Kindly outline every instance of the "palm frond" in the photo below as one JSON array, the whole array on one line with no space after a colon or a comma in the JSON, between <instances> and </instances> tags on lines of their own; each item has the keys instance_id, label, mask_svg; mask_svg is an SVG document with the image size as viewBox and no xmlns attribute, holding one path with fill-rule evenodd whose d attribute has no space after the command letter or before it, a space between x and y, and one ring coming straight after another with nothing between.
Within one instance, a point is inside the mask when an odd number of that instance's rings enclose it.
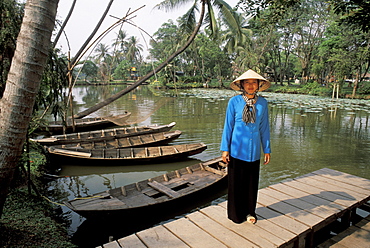
<instances>
[{"instance_id":1,"label":"palm frond","mask_svg":"<svg viewBox=\"0 0 370 248\"><path fill-rule=\"evenodd\" d=\"M195 12L198 12L198 8L196 3L194 3L190 9L181 17L180 18L179 23L179 27L183 32L188 33L192 33L196 24Z\"/></svg>"},{"instance_id":2,"label":"palm frond","mask_svg":"<svg viewBox=\"0 0 370 248\"><path fill-rule=\"evenodd\" d=\"M172 10L181 8L183 5L187 4L192 1L195 1L193 0L165 0L160 3L154 6L154 10L155 9L163 10L167 12L172 11Z\"/></svg>"}]
</instances>

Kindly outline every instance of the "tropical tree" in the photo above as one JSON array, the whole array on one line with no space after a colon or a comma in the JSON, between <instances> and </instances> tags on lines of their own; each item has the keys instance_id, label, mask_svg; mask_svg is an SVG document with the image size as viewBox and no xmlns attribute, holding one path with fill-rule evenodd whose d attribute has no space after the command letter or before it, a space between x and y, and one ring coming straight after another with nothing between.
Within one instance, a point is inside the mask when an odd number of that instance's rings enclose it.
<instances>
[{"instance_id":1,"label":"tropical tree","mask_svg":"<svg viewBox=\"0 0 370 248\"><path fill-rule=\"evenodd\" d=\"M341 17L339 20L340 23L346 23L361 29L364 32L370 32L370 0L350 0L346 1L340 0L330 0L329 2L333 9L335 13L341 15Z\"/></svg>"},{"instance_id":2,"label":"tropical tree","mask_svg":"<svg viewBox=\"0 0 370 248\"><path fill-rule=\"evenodd\" d=\"M187 13L189 17L189 22L193 23L195 13L198 9L200 2L201 6L199 21L197 25L191 25L195 28L192 33L187 40L187 42L176 51L167 58L164 62L159 65L151 72L144 76L139 80L135 83L123 90L117 93L111 97L106 99L102 102L98 104L75 115L75 118L81 118L105 106L121 97L137 87L154 75L156 73L168 65L176 56L180 54L192 43L196 36L202 24L206 9L207 5L207 24L211 31L211 35L217 35L218 29L216 22L216 16L214 11L212 7L215 6L219 11L219 12L228 17L227 20L227 24L235 28L235 29L239 29L239 26L235 19L233 14L234 10L225 2L221 0L210 1L208 0L195 0L193 5ZM166 0L156 6L160 9L164 8L168 10L180 5L186 1L180 1Z\"/></svg>"},{"instance_id":3,"label":"tropical tree","mask_svg":"<svg viewBox=\"0 0 370 248\"><path fill-rule=\"evenodd\" d=\"M109 50L109 46L105 44L101 43L99 43L97 47L94 51L95 53L95 57L94 55L95 62L98 66L99 67L99 71L100 79L103 80L109 80L112 58Z\"/></svg>"},{"instance_id":4,"label":"tropical tree","mask_svg":"<svg viewBox=\"0 0 370 248\"><path fill-rule=\"evenodd\" d=\"M331 68L330 74L334 76L340 83L346 78L354 78L352 97L354 97L359 86L362 80L362 76L368 71L370 64L370 33L365 33L359 28L355 28L352 26L344 23L339 26L332 22L325 34L327 38L321 43L319 51L323 62L325 62L325 67Z\"/></svg>"},{"instance_id":5,"label":"tropical tree","mask_svg":"<svg viewBox=\"0 0 370 248\"><path fill-rule=\"evenodd\" d=\"M82 63L83 68L82 66L81 72L84 76L84 80L86 81L91 80L95 80L97 76L98 72L98 68L95 63L90 60L87 60Z\"/></svg>"},{"instance_id":6,"label":"tropical tree","mask_svg":"<svg viewBox=\"0 0 370 248\"><path fill-rule=\"evenodd\" d=\"M4 0L0 2L0 99L5 88L6 77L8 73L13 55L15 50L16 44L16 38L19 32L21 24L24 11L23 9L24 7L15 0Z\"/></svg>"},{"instance_id":7,"label":"tropical tree","mask_svg":"<svg viewBox=\"0 0 370 248\"><path fill-rule=\"evenodd\" d=\"M2 98L0 101L0 215L1 217L4 205L14 174L22 149L26 136L29 123L31 119L34 104L39 88L43 69L46 63L51 43L50 39L54 27L57 10L58 0L30 0L26 2L24 18L21 27L17 40L16 48L7 79L6 87Z\"/></svg>"},{"instance_id":8,"label":"tropical tree","mask_svg":"<svg viewBox=\"0 0 370 248\"><path fill-rule=\"evenodd\" d=\"M138 38L134 36L130 36L127 42L127 52L126 56L129 61L131 61L132 65L134 65L138 66L142 60L141 52L143 51L143 45L140 44Z\"/></svg>"}]
</instances>

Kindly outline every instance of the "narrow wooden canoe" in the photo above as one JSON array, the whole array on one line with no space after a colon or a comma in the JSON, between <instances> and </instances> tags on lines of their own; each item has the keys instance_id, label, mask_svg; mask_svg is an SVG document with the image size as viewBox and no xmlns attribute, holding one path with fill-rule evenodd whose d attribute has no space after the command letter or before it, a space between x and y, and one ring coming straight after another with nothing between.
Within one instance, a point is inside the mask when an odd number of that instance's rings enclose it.
<instances>
[{"instance_id":1,"label":"narrow wooden canoe","mask_svg":"<svg viewBox=\"0 0 370 248\"><path fill-rule=\"evenodd\" d=\"M125 137L121 138L117 138L109 140L84 142L70 144L66 144L53 146L55 148L68 149L72 149L77 151L80 149L113 149L134 147L151 146L165 145L178 138L183 132L176 130L175 131L147 134Z\"/></svg>"},{"instance_id":2,"label":"narrow wooden canoe","mask_svg":"<svg viewBox=\"0 0 370 248\"><path fill-rule=\"evenodd\" d=\"M52 146L46 148L53 162L58 163L70 161L76 162L81 165L86 164L90 165L93 163L109 162L108 164L113 165L114 163L118 165L126 165L135 163L164 161L171 159L179 159L200 153L208 147L202 143L196 143L194 144L184 144L168 146L135 147L133 148L105 149L66 149L56 148Z\"/></svg>"},{"instance_id":3,"label":"narrow wooden canoe","mask_svg":"<svg viewBox=\"0 0 370 248\"><path fill-rule=\"evenodd\" d=\"M118 125L123 126L126 120L130 117L131 113L126 111L124 114L113 116L100 117L90 118L74 119L75 132L73 130L72 119L68 119L66 122L66 128L64 126L62 121L53 121L48 123L48 125L40 128L41 130L46 131L52 134L59 134L63 133L63 129L65 128L65 134L66 133L79 132L99 129Z\"/></svg>"},{"instance_id":4,"label":"narrow wooden canoe","mask_svg":"<svg viewBox=\"0 0 370 248\"><path fill-rule=\"evenodd\" d=\"M31 139L31 140L47 146L52 146L56 145L77 143L84 142L93 142L108 140L112 140L117 138L121 138L152 133L165 132L169 131L177 124L174 122L171 123L166 125L155 125L134 127L107 129L85 132L74 133L62 135L55 135L47 138L37 139Z\"/></svg>"},{"instance_id":5,"label":"narrow wooden canoe","mask_svg":"<svg viewBox=\"0 0 370 248\"><path fill-rule=\"evenodd\" d=\"M211 160L164 174L160 176L127 185L81 198L77 198L64 203L67 207L84 217L89 218L103 218L127 215L138 215L147 213L156 214L158 209L163 210L173 211L180 206L184 208L184 205L189 204L196 194L216 186L216 185L227 181L227 168L220 157Z\"/></svg>"}]
</instances>

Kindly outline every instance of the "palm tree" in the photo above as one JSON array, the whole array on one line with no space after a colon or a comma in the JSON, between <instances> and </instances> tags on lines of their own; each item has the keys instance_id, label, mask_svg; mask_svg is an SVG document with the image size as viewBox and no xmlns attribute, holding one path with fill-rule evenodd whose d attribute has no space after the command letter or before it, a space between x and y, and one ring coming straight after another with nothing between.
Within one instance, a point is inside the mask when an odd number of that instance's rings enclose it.
<instances>
[{"instance_id":1,"label":"palm tree","mask_svg":"<svg viewBox=\"0 0 370 248\"><path fill-rule=\"evenodd\" d=\"M181 27L185 32L191 29L194 29L196 21L195 16L196 12L199 11L199 3L205 3L208 11L206 15L205 22L208 28L211 32L211 37L218 37L219 29L220 25L217 25L217 19L216 12L214 8L218 11L220 18L225 25L236 34L241 35L241 28L238 20L238 16L234 9L227 3L222 0L165 0L157 5L156 4L156 8L161 9L168 11L179 8L182 5L192 2L194 2L190 8L182 18L182 23ZM184 22L185 19L188 22Z\"/></svg>"},{"instance_id":2,"label":"palm tree","mask_svg":"<svg viewBox=\"0 0 370 248\"><path fill-rule=\"evenodd\" d=\"M240 28L239 24L235 18L235 12L227 3L222 0L215 0L211 2L210 0L192 0L195 2L191 8L187 13L189 17L189 23L193 22L195 14L195 11L199 10L198 6L201 2L201 8L199 20L197 25L193 25L194 27L193 33L190 35L186 43L153 70L139 80L135 83L123 90L108 98L94 106L87 109L75 115L75 118L81 118L87 115L92 113L118 99L124 95L131 91L137 87L164 68L167 65L177 56L183 52L194 40L204 20L206 5L208 10L207 17L207 23L210 28L213 35L217 35L218 29L216 23L216 18L215 13L213 10L213 5L218 8L219 12L225 17L224 21L227 23L228 27L237 30L241 29ZM157 5L157 8L165 8L169 10L179 6L184 3L189 2L189 0L166 0L161 3Z\"/></svg>"},{"instance_id":3,"label":"palm tree","mask_svg":"<svg viewBox=\"0 0 370 248\"><path fill-rule=\"evenodd\" d=\"M97 63L99 63L103 62L105 58L109 55L109 50L108 46L102 43L99 43L99 44L95 50L95 59Z\"/></svg>"},{"instance_id":4,"label":"palm tree","mask_svg":"<svg viewBox=\"0 0 370 248\"><path fill-rule=\"evenodd\" d=\"M127 36L127 32L123 30L119 30L118 35L117 33L117 38L114 40L113 45L115 46L119 46L119 49L122 51L124 51L126 47L127 41L126 42Z\"/></svg>"},{"instance_id":5,"label":"palm tree","mask_svg":"<svg viewBox=\"0 0 370 248\"><path fill-rule=\"evenodd\" d=\"M138 62L140 61L141 50L142 52L143 50L143 45L139 44L139 40L137 37L133 36L132 36L128 39L127 46L127 54L126 56L129 61L134 65Z\"/></svg>"},{"instance_id":6,"label":"palm tree","mask_svg":"<svg viewBox=\"0 0 370 248\"><path fill-rule=\"evenodd\" d=\"M5 201L17 167L17 163L22 152L23 143L26 139L27 130L32 116L33 108L37 94L39 90L43 70L46 63L51 43L51 37L55 22L56 13L57 13L58 0L40 1L27 1L25 7L25 12L20 31L17 40L17 45L7 79L6 87L3 96L0 100L0 195L0 218L2 214Z\"/></svg>"}]
</instances>

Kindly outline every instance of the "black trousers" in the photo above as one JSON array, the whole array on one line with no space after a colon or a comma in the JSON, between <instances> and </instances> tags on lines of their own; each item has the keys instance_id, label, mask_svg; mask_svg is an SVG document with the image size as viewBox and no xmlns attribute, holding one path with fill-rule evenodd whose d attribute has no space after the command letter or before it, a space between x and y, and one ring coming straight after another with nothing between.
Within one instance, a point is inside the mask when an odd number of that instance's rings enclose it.
<instances>
[{"instance_id":1,"label":"black trousers","mask_svg":"<svg viewBox=\"0 0 370 248\"><path fill-rule=\"evenodd\" d=\"M256 207L258 190L259 178L260 164L260 160L252 162L248 162L237 159L230 157L230 161L228 165L228 201L227 205L228 217L231 220L236 223L243 223L246 219L247 215L251 215L256 217L255 211Z\"/></svg>"}]
</instances>

